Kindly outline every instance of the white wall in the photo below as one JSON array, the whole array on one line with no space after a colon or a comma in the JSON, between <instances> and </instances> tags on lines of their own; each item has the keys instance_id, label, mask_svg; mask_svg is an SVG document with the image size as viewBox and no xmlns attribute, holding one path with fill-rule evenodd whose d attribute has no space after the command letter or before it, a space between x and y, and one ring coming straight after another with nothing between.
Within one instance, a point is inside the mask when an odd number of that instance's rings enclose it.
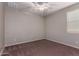
<instances>
[{"instance_id":1,"label":"white wall","mask_svg":"<svg viewBox=\"0 0 79 59\"><path fill-rule=\"evenodd\" d=\"M77 5L74 5L70 7L64 9L56 12L53 14L47 17L46 21L47 31L47 39L50 39L48 40L54 41L65 44L66 45L73 46L71 47L79 48L79 33L68 33L67 30L67 11L73 10L77 8L79 8L79 4L75 4Z\"/></svg>"},{"instance_id":2,"label":"white wall","mask_svg":"<svg viewBox=\"0 0 79 59\"><path fill-rule=\"evenodd\" d=\"M24 14L24 13L19 11L15 9L6 7L5 21L5 46L16 45L14 44L24 43L37 40L44 39L44 21L42 17L36 15L26 12L26 14Z\"/></svg>"},{"instance_id":3,"label":"white wall","mask_svg":"<svg viewBox=\"0 0 79 59\"><path fill-rule=\"evenodd\" d=\"M4 46L4 35L3 37L4 33L3 30L4 32L4 27L3 23L4 25L3 20L4 22L3 17L3 3L0 2L0 54L1 56L1 52Z\"/></svg>"},{"instance_id":4,"label":"white wall","mask_svg":"<svg viewBox=\"0 0 79 59\"><path fill-rule=\"evenodd\" d=\"M77 4L68 8L66 8L57 12L56 12L53 14L45 18L43 18L39 16L29 13L24 14L24 13L12 8L7 8L6 6L5 21L5 46L15 45L16 44L29 42L37 40L39 40L47 37L48 40L54 41L65 44L66 45L72 46L78 48L79 48L79 35L78 33L76 34L77 33L73 34L75 33L72 34L67 32L67 11L74 10L72 9L79 8L79 4ZM45 36L46 34L46 37Z\"/></svg>"}]
</instances>

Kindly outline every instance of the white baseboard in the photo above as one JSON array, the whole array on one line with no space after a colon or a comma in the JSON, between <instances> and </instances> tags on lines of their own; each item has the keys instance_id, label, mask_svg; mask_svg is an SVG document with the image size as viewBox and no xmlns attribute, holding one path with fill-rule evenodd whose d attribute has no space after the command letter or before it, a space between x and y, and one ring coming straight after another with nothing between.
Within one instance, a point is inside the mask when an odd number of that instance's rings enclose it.
<instances>
[{"instance_id":1,"label":"white baseboard","mask_svg":"<svg viewBox=\"0 0 79 59\"><path fill-rule=\"evenodd\" d=\"M58 41L50 39L47 39L54 42L55 42L68 46L78 49L79 49L79 47L75 45L70 44Z\"/></svg>"},{"instance_id":2,"label":"white baseboard","mask_svg":"<svg viewBox=\"0 0 79 59\"><path fill-rule=\"evenodd\" d=\"M25 41L23 42L18 42L14 44L9 45L5 45L5 47L11 46L24 43L29 43L30 42L37 41L37 39L36 40ZM38 39L39 40L45 39L43 37L42 39Z\"/></svg>"}]
</instances>

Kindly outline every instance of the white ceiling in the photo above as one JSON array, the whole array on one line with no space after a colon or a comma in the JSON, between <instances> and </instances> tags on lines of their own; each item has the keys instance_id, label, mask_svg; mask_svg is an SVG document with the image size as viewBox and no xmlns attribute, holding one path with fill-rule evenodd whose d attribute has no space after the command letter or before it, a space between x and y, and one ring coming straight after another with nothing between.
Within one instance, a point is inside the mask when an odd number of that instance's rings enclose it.
<instances>
[{"instance_id":1,"label":"white ceiling","mask_svg":"<svg viewBox=\"0 0 79 59\"><path fill-rule=\"evenodd\" d=\"M8 2L8 6L14 8L21 10L21 11L27 13L25 12L30 12L37 15L46 16L59 10L69 6L76 3L77 2L50 2L46 3L46 7L47 5L48 7L49 8L43 11L38 10L40 9L36 9L36 8L32 2Z\"/></svg>"}]
</instances>

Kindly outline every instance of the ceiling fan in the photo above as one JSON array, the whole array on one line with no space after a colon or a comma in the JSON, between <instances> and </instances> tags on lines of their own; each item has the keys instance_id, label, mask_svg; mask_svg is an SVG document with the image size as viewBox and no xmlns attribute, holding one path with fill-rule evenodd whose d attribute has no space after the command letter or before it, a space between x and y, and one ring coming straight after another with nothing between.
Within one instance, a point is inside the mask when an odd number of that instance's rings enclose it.
<instances>
[{"instance_id":1,"label":"ceiling fan","mask_svg":"<svg viewBox=\"0 0 79 59\"><path fill-rule=\"evenodd\" d=\"M43 11L47 10L49 7L48 2L32 2L33 5L36 10Z\"/></svg>"}]
</instances>

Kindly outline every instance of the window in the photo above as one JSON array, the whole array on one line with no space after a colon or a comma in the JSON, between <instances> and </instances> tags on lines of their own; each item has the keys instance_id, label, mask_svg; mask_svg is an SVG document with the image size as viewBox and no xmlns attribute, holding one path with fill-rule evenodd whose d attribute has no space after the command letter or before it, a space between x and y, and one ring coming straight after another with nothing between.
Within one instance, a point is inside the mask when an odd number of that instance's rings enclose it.
<instances>
[{"instance_id":1,"label":"window","mask_svg":"<svg viewBox=\"0 0 79 59\"><path fill-rule=\"evenodd\" d=\"M67 31L70 33L79 33L79 9L78 9L71 11L67 12Z\"/></svg>"}]
</instances>

